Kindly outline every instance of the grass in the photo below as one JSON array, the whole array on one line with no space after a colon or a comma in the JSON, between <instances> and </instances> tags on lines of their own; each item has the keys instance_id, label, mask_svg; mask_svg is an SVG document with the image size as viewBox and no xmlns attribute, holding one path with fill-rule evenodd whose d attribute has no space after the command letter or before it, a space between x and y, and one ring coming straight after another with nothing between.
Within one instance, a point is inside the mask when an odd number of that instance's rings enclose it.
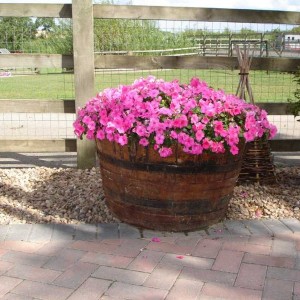
<instances>
[{"instance_id":1,"label":"grass","mask_svg":"<svg viewBox=\"0 0 300 300\"><path fill-rule=\"evenodd\" d=\"M61 70L53 69L42 69L39 74L32 73L29 75L23 75L18 70L19 76L12 71L13 76L6 78L0 78L1 99L49 99L53 100L64 99L74 99L74 76L70 73L62 73ZM206 81L211 87L223 89L229 93L235 93L238 83L239 78L238 71L224 70L175 70L170 70L118 71L105 71L96 73L95 82L95 93L107 87L114 87L120 84L130 84L137 78L144 76L152 75L167 80L172 80L177 78L182 82L188 82L191 77L197 76ZM293 76L287 73L260 71L252 71L250 75L250 79L255 99L258 102L286 102L288 98L293 96L293 93L296 88L296 83L292 82Z\"/></svg>"}]
</instances>

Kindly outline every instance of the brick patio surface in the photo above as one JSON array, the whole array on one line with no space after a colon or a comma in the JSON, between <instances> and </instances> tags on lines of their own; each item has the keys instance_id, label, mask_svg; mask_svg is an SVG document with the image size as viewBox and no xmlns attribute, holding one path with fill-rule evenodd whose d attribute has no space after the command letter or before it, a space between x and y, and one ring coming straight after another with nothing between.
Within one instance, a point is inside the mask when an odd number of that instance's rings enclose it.
<instances>
[{"instance_id":1,"label":"brick patio surface","mask_svg":"<svg viewBox=\"0 0 300 300\"><path fill-rule=\"evenodd\" d=\"M48 299L58 300L68 299L72 300L115 299L178 299L182 300L195 299L262 299L275 300L300 299L300 221L293 219L276 220L226 221L201 231L182 233L170 233L141 230L125 224L69 225L41 224L22 224L0 225L0 299Z\"/></svg>"}]
</instances>

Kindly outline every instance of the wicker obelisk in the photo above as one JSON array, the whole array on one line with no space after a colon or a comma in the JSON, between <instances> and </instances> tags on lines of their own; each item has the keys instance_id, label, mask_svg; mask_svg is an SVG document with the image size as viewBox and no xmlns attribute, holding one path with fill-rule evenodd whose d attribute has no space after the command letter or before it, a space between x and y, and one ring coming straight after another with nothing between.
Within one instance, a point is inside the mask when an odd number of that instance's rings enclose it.
<instances>
[{"instance_id":1,"label":"wicker obelisk","mask_svg":"<svg viewBox=\"0 0 300 300\"><path fill-rule=\"evenodd\" d=\"M269 142L265 139L256 139L256 140L247 144L245 151L241 170L238 181L240 183L276 184L275 170ZM236 50L240 71L240 78L237 90L236 95L243 99L247 100L254 105L254 99L249 77L249 72L252 60L254 49L251 56L250 53L250 44L244 46L243 53L240 49L238 45L236 45Z\"/></svg>"}]
</instances>

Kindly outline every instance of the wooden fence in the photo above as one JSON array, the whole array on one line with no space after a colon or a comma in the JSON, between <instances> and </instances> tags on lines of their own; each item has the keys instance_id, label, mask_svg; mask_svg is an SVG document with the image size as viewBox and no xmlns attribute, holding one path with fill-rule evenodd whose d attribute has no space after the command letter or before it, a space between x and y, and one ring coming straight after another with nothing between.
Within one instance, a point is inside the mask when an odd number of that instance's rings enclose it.
<instances>
[{"instance_id":1,"label":"wooden fence","mask_svg":"<svg viewBox=\"0 0 300 300\"><path fill-rule=\"evenodd\" d=\"M238 69L238 63L236 57L192 56L165 56L103 55L94 53L93 28L93 18L115 19L178 20L216 22L271 23L300 25L300 12L290 12L228 9L136 6L118 5L106 5L92 4L92 0L73 0L73 4L0 4L0 17L39 17L72 18L73 28L73 55L41 54L0 54L0 68L74 68L75 101L49 101L29 100L25 101L5 100L0 100L0 112L57 112L66 113L75 112L75 107L83 106L86 101L94 95L94 68L105 69L123 68L146 69L196 69L221 68ZM0 151L17 151L30 152L53 151L77 151L77 160L79 168L91 167L95 165L95 154L94 143L86 140L80 141L72 140L36 140L32 141L4 140L0 141ZM257 57L253 59L251 70L295 71L300 62L299 58L279 58ZM272 141L273 150L281 151L300 151L300 139L295 140ZM284 103L260 103L271 114L283 115L287 114L288 105Z\"/></svg>"}]
</instances>

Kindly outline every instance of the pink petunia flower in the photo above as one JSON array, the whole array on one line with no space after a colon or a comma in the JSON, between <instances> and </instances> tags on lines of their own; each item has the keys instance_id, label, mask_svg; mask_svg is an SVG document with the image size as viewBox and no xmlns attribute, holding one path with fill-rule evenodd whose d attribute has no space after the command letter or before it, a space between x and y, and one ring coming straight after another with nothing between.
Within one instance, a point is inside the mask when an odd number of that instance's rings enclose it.
<instances>
[{"instance_id":1,"label":"pink petunia flower","mask_svg":"<svg viewBox=\"0 0 300 300\"><path fill-rule=\"evenodd\" d=\"M165 147L163 147L159 149L159 153L161 157L167 157L172 155L172 153L173 153L171 148Z\"/></svg>"},{"instance_id":2,"label":"pink petunia flower","mask_svg":"<svg viewBox=\"0 0 300 300\"><path fill-rule=\"evenodd\" d=\"M267 120L267 112L254 105L247 103L234 95L227 94L222 90L215 90L209 87L207 83L197 78L192 78L189 84L182 84L177 80L166 82L151 76L135 80L132 85L122 85L116 88L107 88L88 101L86 105L77 111L77 120L73 123L75 135L80 139L84 134L89 139L94 139L114 141L122 145L135 140L142 146L147 147L151 145L163 158L172 155L171 145L179 143L187 154L199 155L204 151L211 151L217 153L224 153L228 148L232 155L237 155L239 150L238 146L241 138L249 142L262 137L273 138L276 134L276 127Z\"/></svg>"}]
</instances>

